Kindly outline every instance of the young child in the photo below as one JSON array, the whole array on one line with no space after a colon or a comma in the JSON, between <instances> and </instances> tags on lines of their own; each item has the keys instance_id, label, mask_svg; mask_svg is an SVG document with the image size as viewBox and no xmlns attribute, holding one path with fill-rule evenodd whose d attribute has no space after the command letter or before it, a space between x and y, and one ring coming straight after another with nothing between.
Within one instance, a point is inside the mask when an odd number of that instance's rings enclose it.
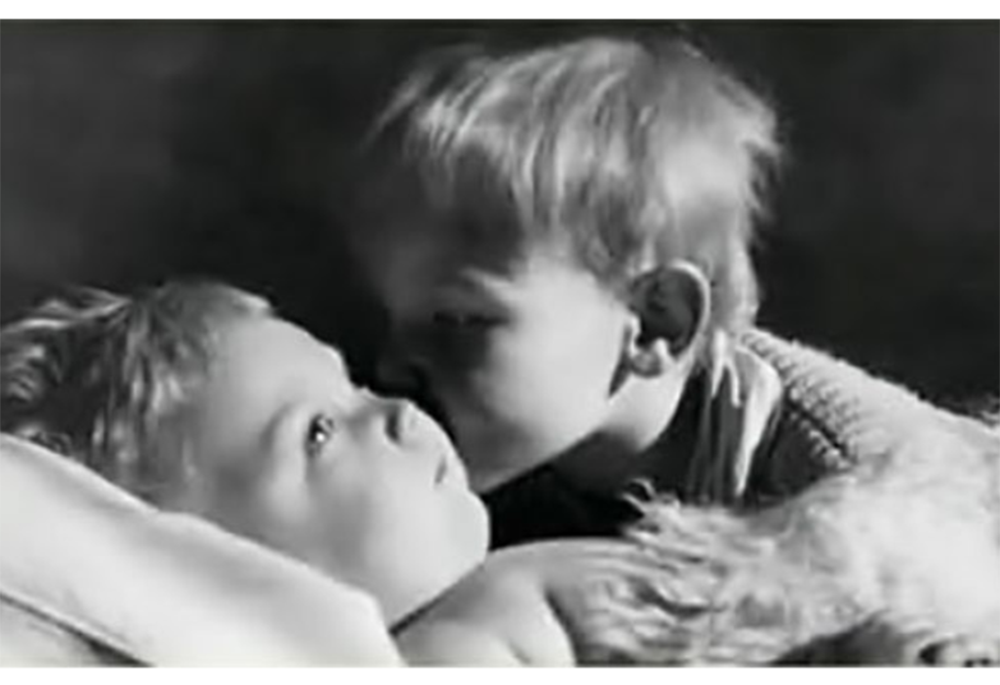
<instances>
[{"instance_id":1,"label":"young child","mask_svg":"<svg viewBox=\"0 0 1000 685\"><path fill-rule=\"evenodd\" d=\"M429 601L482 561L487 546L485 509L468 488L464 470L443 430L410 402L381 398L353 385L338 353L287 321L275 317L263 299L224 285L170 283L130 298L90 289L46 304L0 333L3 431L24 437L83 463L125 489L162 508L192 513L297 558L374 596L390 624Z\"/></svg>"},{"instance_id":2,"label":"young child","mask_svg":"<svg viewBox=\"0 0 1000 685\"><path fill-rule=\"evenodd\" d=\"M722 68L680 40L649 46L621 39L588 39L503 55L459 49L427 61L398 89L369 140L370 172L364 177L357 246L393 328L396 366L388 376L407 376L443 415L477 490L487 495L496 546L552 537L618 534L635 518L636 508L620 502L666 495L697 504L719 504L744 510L791 497L827 474L847 471L852 486L783 506L757 533L788 534L787 555L836 539L846 557L836 563L876 574L874 559L896 572L887 541L846 523L878 515L889 528L897 516L885 483L929 455L968 454L980 510L964 519L974 533L959 556L980 570L936 567L926 586L969 591L956 605L1000 604L995 578L997 543L990 531L1000 507L996 438L983 427L933 408L905 391L821 354L754 328L757 295L749 250L766 174L779 158L775 117L768 105ZM906 594L886 587L857 601L902 601ZM733 539L719 537L717 555L726 556Z\"/></svg>"}]
</instances>

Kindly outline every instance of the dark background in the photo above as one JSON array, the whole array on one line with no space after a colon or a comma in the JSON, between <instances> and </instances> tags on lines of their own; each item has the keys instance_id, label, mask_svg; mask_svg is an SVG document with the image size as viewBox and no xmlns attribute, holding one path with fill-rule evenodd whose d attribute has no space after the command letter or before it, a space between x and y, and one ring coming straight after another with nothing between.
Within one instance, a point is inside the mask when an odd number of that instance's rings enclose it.
<instances>
[{"instance_id":1,"label":"dark background","mask_svg":"<svg viewBox=\"0 0 1000 685\"><path fill-rule=\"evenodd\" d=\"M790 155L758 246L766 327L826 348L954 407L1000 393L1000 46L998 22L789 23L725 22L670 24L381 23L314 22L306 23L31 23L4 21L0 26L2 121L0 316L5 320L57 285L75 281L121 289L178 274L212 275L265 292L288 314L344 347L362 371L370 361L380 324L358 286L339 237L346 218L336 210L355 168L351 153L364 125L417 51L436 45L471 40L523 45L586 33L684 32L762 89L778 106Z\"/></svg>"}]
</instances>

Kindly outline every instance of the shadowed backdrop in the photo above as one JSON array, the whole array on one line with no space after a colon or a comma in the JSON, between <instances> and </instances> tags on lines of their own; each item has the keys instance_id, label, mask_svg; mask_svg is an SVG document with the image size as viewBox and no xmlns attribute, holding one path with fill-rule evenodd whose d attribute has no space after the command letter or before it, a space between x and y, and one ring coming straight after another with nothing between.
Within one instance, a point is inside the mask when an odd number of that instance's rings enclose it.
<instances>
[{"instance_id":1,"label":"shadowed backdrop","mask_svg":"<svg viewBox=\"0 0 1000 685\"><path fill-rule=\"evenodd\" d=\"M623 24L564 23L14 22L0 24L1 150L0 161L0 315L5 321L60 284L79 282L122 289L176 275L215 276L264 292L287 314L344 347L362 373L369 367L381 327L345 254L341 238L345 218L334 201L352 179L351 154L365 125L418 51L462 40L524 45L585 34L683 32L765 92L779 109L790 160L773 192L771 217L763 227L756 251L765 296L761 321L779 332L828 349L954 407L1000 393L1000 25L996 22L707 22Z\"/></svg>"}]
</instances>

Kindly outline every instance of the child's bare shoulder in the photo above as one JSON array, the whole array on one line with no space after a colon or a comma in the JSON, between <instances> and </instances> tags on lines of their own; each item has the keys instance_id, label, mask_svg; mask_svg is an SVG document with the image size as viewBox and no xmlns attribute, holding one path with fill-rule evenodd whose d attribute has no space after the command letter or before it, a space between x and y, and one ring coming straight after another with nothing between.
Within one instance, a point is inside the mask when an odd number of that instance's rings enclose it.
<instances>
[{"instance_id":1,"label":"child's bare shoulder","mask_svg":"<svg viewBox=\"0 0 1000 685\"><path fill-rule=\"evenodd\" d=\"M564 540L512 547L492 554L485 563L397 633L398 644L408 662L426 664L571 666L576 662L571 623L566 623L564 609L576 601L575 595L588 585L586 578L606 577L621 560L619 552L629 546L619 541Z\"/></svg>"}]
</instances>

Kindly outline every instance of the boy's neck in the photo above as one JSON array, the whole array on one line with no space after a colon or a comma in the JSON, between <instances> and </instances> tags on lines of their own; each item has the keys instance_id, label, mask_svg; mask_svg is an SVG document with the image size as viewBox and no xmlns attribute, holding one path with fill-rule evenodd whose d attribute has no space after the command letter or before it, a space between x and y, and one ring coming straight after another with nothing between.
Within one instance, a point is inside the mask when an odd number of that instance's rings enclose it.
<instances>
[{"instance_id":1,"label":"boy's neck","mask_svg":"<svg viewBox=\"0 0 1000 685\"><path fill-rule=\"evenodd\" d=\"M684 458L663 459L664 451L684 453L678 448L691 441L690 431L692 422L683 420L689 412L690 402L685 402L691 372L686 370L681 377L670 374L654 379L635 380L615 399L608 417L601 428L553 463L553 469L579 489L599 493L617 492L631 481L642 478L664 485L679 481L687 462Z\"/></svg>"}]
</instances>

